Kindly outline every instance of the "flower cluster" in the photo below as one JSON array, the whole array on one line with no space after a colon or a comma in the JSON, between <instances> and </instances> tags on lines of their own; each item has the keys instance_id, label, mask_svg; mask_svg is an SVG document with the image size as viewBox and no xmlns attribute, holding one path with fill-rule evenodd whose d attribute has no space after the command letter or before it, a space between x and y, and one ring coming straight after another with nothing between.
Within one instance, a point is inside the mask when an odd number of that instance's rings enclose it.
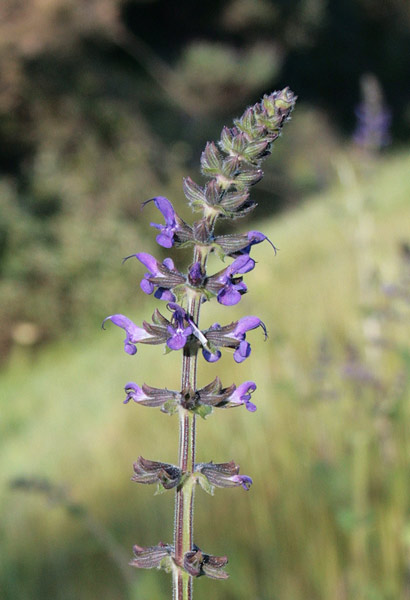
<instances>
[{"instance_id":1,"label":"flower cluster","mask_svg":"<svg viewBox=\"0 0 410 600\"><path fill-rule=\"evenodd\" d=\"M183 184L184 193L193 210L203 214L190 226L179 216L168 199L160 195L143 203L153 203L165 223L150 223L157 231L156 241L164 249L193 247L192 261L185 272L180 271L169 256L161 261L145 251L134 253L124 259L136 258L145 268L140 284L143 292L165 302L166 314L156 309L150 322L145 321L139 326L123 314L113 314L103 320L103 329L108 320L125 332L124 349L127 354L135 356L138 344L162 345L166 351L183 351L181 391L128 382L125 386L125 404L133 403L156 408L167 414L178 414L180 421L179 465L139 457L133 466L132 482L157 485L157 492L175 489L176 503L173 544L160 543L150 547L134 546L134 556L130 565L141 568L162 568L173 573L173 597L192 600L192 578L204 575L218 579L225 579L227 558L205 554L192 540L193 491L196 485L212 495L215 487L251 489L252 478L239 474L239 466L233 461L222 463L195 463L195 416L207 417L214 409L244 406L251 414L257 407L250 399L257 386L252 380L224 388L219 377L202 388L195 387L198 353L209 363L218 362L224 349L232 351L234 361L240 364L251 355L251 346L247 336L249 332L261 328L266 340L267 332L264 322L258 316L246 316L225 325L214 323L206 328L199 327L199 314L202 303L215 299L225 307L236 306L248 289L243 277L256 267L251 254L253 246L267 241L276 252L276 248L263 232L252 230L242 234L216 235L215 226L218 218L235 219L247 215L256 205L250 197L250 188L264 176L260 164L269 154L294 106L296 98L289 88L264 96L260 102L247 109L240 119L235 120L232 128L223 128L219 143L208 142L201 158L201 171L208 180L203 187L186 177ZM216 273L207 273L207 259L212 252L227 263ZM187 576L191 584L186 587Z\"/></svg>"},{"instance_id":2,"label":"flower cluster","mask_svg":"<svg viewBox=\"0 0 410 600\"><path fill-rule=\"evenodd\" d=\"M215 408L230 408L244 405L248 411L252 412L256 411L256 406L251 401L251 395L256 389L256 384L252 381L248 381L238 386L234 384L227 388L223 388L220 380L217 376L214 381L199 390L184 390L180 392L163 388L156 388L144 384L140 386L134 382L130 382L125 385L126 398L123 403L127 404L132 400L137 404L151 407L160 408L162 412L172 414L178 411L180 407L194 411L204 417ZM209 411L202 409L208 407Z\"/></svg>"}]
</instances>

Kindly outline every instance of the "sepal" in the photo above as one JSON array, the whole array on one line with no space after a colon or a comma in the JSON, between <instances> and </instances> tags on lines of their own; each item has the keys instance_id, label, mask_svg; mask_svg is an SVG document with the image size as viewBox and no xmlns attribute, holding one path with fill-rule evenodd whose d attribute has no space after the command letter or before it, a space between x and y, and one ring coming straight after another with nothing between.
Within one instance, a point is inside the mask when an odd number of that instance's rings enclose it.
<instances>
[{"instance_id":1,"label":"sepal","mask_svg":"<svg viewBox=\"0 0 410 600\"><path fill-rule=\"evenodd\" d=\"M217 376L211 383L204 387L198 390L199 402L205 405L213 407L217 407L227 402L227 399L236 388L235 384L233 384L227 388L223 388L221 381Z\"/></svg>"},{"instance_id":2,"label":"sepal","mask_svg":"<svg viewBox=\"0 0 410 600\"><path fill-rule=\"evenodd\" d=\"M223 158L215 143L213 142L207 142L205 149L201 156L201 168L203 175L214 176L221 173L223 162Z\"/></svg>"},{"instance_id":3,"label":"sepal","mask_svg":"<svg viewBox=\"0 0 410 600\"><path fill-rule=\"evenodd\" d=\"M226 488L242 486L247 492L249 490L252 484L252 479L248 476L239 474L240 467L233 461L226 463L215 464L211 461L210 463L198 463L195 467L195 473L199 474L197 481L203 490L213 495L213 487ZM204 485L204 477L206 478L207 484Z\"/></svg>"},{"instance_id":4,"label":"sepal","mask_svg":"<svg viewBox=\"0 0 410 600\"><path fill-rule=\"evenodd\" d=\"M172 557L173 550L173 546L159 542L159 545L148 547L141 547L137 545L133 546L134 557L129 564L134 567L148 569L154 568L163 569L168 573L172 570L174 565Z\"/></svg>"},{"instance_id":5,"label":"sepal","mask_svg":"<svg viewBox=\"0 0 410 600\"><path fill-rule=\"evenodd\" d=\"M182 475L182 471L177 466L161 462L148 460L140 456L133 465L134 473L131 480L138 483L147 484L157 484L159 488L156 493L160 493L162 489L166 490L171 489L179 485Z\"/></svg>"},{"instance_id":6,"label":"sepal","mask_svg":"<svg viewBox=\"0 0 410 600\"><path fill-rule=\"evenodd\" d=\"M199 402L208 406L219 408L230 408L245 405L248 411L252 412L256 412L256 407L251 401L251 393L256 390L256 384L252 381L248 381L237 387L234 383L228 388L223 388L220 380L217 376L215 380L203 388L198 390Z\"/></svg>"},{"instance_id":7,"label":"sepal","mask_svg":"<svg viewBox=\"0 0 410 600\"><path fill-rule=\"evenodd\" d=\"M237 191L229 192L224 195L219 206L219 212L222 217L229 218L236 218L243 217L252 211L257 205L250 198L249 192L239 188ZM237 180L236 178L233 183L236 187Z\"/></svg>"},{"instance_id":8,"label":"sepal","mask_svg":"<svg viewBox=\"0 0 410 600\"><path fill-rule=\"evenodd\" d=\"M258 231L250 231L246 234L216 236L213 240L215 247L219 248L223 255L230 256L235 258L242 254L249 254L253 245L258 244L266 240L272 247L276 255L277 249L268 237Z\"/></svg>"},{"instance_id":9,"label":"sepal","mask_svg":"<svg viewBox=\"0 0 410 600\"><path fill-rule=\"evenodd\" d=\"M201 551L195 544L192 551L185 553L183 564L184 569L193 577L207 576L213 579L226 579L230 576L223 570L229 559L225 556L215 556L209 555Z\"/></svg>"},{"instance_id":10,"label":"sepal","mask_svg":"<svg viewBox=\"0 0 410 600\"><path fill-rule=\"evenodd\" d=\"M228 218L235 218L239 216L243 216L251 211L257 205L249 199L249 194L246 187L255 183L263 176L262 172L249 174L248 169L243 169L241 173L234 173L231 178L227 178L223 175L219 175L202 187L197 184L189 177L185 178L183 184L184 193L190 205L193 210L203 210L206 217L210 215ZM226 190L232 186L238 189Z\"/></svg>"},{"instance_id":11,"label":"sepal","mask_svg":"<svg viewBox=\"0 0 410 600\"><path fill-rule=\"evenodd\" d=\"M202 210L207 203L205 194L204 189L197 184L189 177L183 179L183 190L186 197L190 205L193 210Z\"/></svg>"}]
</instances>

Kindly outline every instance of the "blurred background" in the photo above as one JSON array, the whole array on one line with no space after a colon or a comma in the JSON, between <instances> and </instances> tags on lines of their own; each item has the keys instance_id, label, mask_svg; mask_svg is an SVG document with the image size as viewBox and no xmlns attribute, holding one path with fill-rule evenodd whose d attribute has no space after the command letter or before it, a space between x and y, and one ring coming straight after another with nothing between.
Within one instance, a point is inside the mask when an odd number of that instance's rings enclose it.
<instances>
[{"instance_id":1,"label":"blurred background","mask_svg":"<svg viewBox=\"0 0 410 600\"><path fill-rule=\"evenodd\" d=\"M264 94L288 85L299 97L294 115L264 166L265 177L252 191L259 208L244 221L220 224L219 232L261 230L280 248L277 256L263 243L253 250L258 267L245 277L250 291L234 309L204 305L203 323L226 322L249 313L261 317L270 333L267 343L253 331L253 355L240 369L228 354L216 365L200 365L199 382L205 386L218 372L225 386L252 378L258 385L255 415L243 409L220 411L198 424L198 460L222 462L234 459L255 482L249 494L240 489L217 490L214 499L197 490L194 539L205 552L229 555L229 581L195 581L195 598L275 600L410 600L410 439L409 435L410 309L410 4L405 0L231 0L198 3L186 0L3 0L0 7L0 448L0 595L3 600L157 600L171 598L170 577L162 572L136 571L127 566L133 543L145 546L172 541L173 492L154 497L152 488L131 483L132 463L140 455L169 462L177 461L178 420L149 408L122 405L124 384L129 380L177 390L180 366L177 352L162 357L160 347L142 347L134 358L123 353L122 333L112 326L102 333L99 324L108 314L125 313L137 323L151 314L155 303L139 290L140 264L120 265L123 257L142 250L188 263L189 251L163 253L148 223L159 220L152 204L140 211L141 202L156 195L166 195L186 220L192 220L182 193L182 177L189 175L199 182L199 158L204 145Z\"/></svg>"}]
</instances>

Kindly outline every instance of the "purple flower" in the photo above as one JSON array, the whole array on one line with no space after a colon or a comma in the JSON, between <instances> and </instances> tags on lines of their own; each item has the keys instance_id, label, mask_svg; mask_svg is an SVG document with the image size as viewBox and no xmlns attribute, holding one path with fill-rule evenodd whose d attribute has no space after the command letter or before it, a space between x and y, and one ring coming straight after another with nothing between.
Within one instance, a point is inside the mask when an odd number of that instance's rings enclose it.
<instances>
[{"instance_id":1,"label":"purple flower","mask_svg":"<svg viewBox=\"0 0 410 600\"><path fill-rule=\"evenodd\" d=\"M249 476L243 475L236 475L231 478L232 482L237 483L235 484L240 485L247 491L249 490L253 482L251 478Z\"/></svg>"},{"instance_id":2,"label":"purple flower","mask_svg":"<svg viewBox=\"0 0 410 600\"><path fill-rule=\"evenodd\" d=\"M203 348L202 351L204 357L206 361L211 363L216 362L221 358L222 353L218 350L213 353Z\"/></svg>"},{"instance_id":3,"label":"purple flower","mask_svg":"<svg viewBox=\"0 0 410 600\"><path fill-rule=\"evenodd\" d=\"M230 306L237 304L240 300L242 295L247 292L247 287L242 281L242 277L235 277L235 275L247 273L255 267L255 262L246 253L238 257L233 263L218 273L208 278L205 288L217 294L217 301L223 305Z\"/></svg>"},{"instance_id":4,"label":"purple flower","mask_svg":"<svg viewBox=\"0 0 410 600\"><path fill-rule=\"evenodd\" d=\"M252 392L256 390L256 384L252 381L248 381L242 384L238 387L234 384L224 389L218 376L215 380L203 388L198 390L199 402L201 404L218 408L232 408L243 405L251 412L256 411L256 406L250 401Z\"/></svg>"},{"instance_id":5,"label":"purple flower","mask_svg":"<svg viewBox=\"0 0 410 600\"><path fill-rule=\"evenodd\" d=\"M190 322L186 313L180 306L174 303L169 303L168 306L174 312L171 323L167 328L167 330L170 335L166 342L168 347L173 350L178 350L184 347L189 336L193 333L193 329L189 322ZM188 323L187 327L184 323Z\"/></svg>"},{"instance_id":6,"label":"purple flower","mask_svg":"<svg viewBox=\"0 0 410 600\"><path fill-rule=\"evenodd\" d=\"M230 336L232 337L240 342L234 353L234 358L235 362L240 363L244 361L251 353L251 346L246 340L246 332L262 326L266 340L267 334L266 326L259 318L252 316L247 317L244 317L239 320L236 327Z\"/></svg>"},{"instance_id":7,"label":"purple flower","mask_svg":"<svg viewBox=\"0 0 410 600\"><path fill-rule=\"evenodd\" d=\"M155 205L165 218L165 225L151 223L149 224L159 230L160 232L156 238L158 244L166 248L171 248L174 243L174 234L178 227L176 219L176 214L171 203L167 198L160 196L152 199Z\"/></svg>"},{"instance_id":8,"label":"purple flower","mask_svg":"<svg viewBox=\"0 0 410 600\"><path fill-rule=\"evenodd\" d=\"M200 262L197 261L190 266L188 274L188 280L191 285L195 287L198 287L202 285L204 280L204 273Z\"/></svg>"},{"instance_id":9,"label":"purple flower","mask_svg":"<svg viewBox=\"0 0 410 600\"><path fill-rule=\"evenodd\" d=\"M220 359L222 355L220 351L215 348L213 348L213 352L208 349L204 347L202 349L202 353L206 361L211 363L216 362ZM218 323L214 323L209 329L208 331L214 331L216 332L222 329L221 325Z\"/></svg>"},{"instance_id":10,"label":"purple flower","mask_svg":"<svg viewBox=\"0 0 410 600\"><path fill-rule=\"evenodd\" d=\"M125 400L122 403L127 404L132 400L137 403L141 403L149 399L149 398L137 384L133 382L128 382L125 386L125 390L127 395Z\"/></svg>"},{"instance_id":11,"label":"purple flower","mask_svg":"<svg viewBox=\"0 0 410 600\"><path fill-rule=\"evenodd\" d=\"M174 294L169 290L185 282L185 277L175 269L174 261L170 258L166 258L162 263L150 254L142 252L128 256L123 260L125 261L132 257L136 257L142 264L148 268L149 272L145 273L144 277L141 282L140 287L145 293L149 295L153 293L156 286L155 297L167 301L173 301L176 299Z\"/></svg>"},{"instance_id":12,"label":"purple flower","mask_svg":"<svg viewBox=\"0 0 410 600\"><path fill-rule=\"evenodd\" d=\"M244 404L247 410L251 412L255 412L258 408L250 401L251 397L251 393L256 390L256 384L252 381L247 381L239 386L233 391L231 395L226 398L227 406L239 406Z\"/></svg>"},{"instance_id":13,"label":"purple flower","mask_svg":"<svg viewBox=\"0 0 410 600\"><path fill-rule=\"evenodd\" d=\"M146 340L152 337L145 329L137 326L129 319L125 316L121 314L115 314L105 318L101 327L105 330L104 323L109 320L119 327L123 328L126 334L126 337L124 341L124 349L126 353L133 355L137 352L136 343Z\"/></svg>"},{"instance_id":14,"label":"purple flower","mask_svg":"<svg viewBox=\"0 0 410 600\"><path fill-rule=\"evenodd\" d=\"M260 243L267 240L274 250L276 255L277 250L275 246L268 237L259 231L254 230L247 233L247 237L249 241L249 245L244 248L240 251L240 254L249 254L252 246Z\"/></svg>"},{"instance_id":15,"label":"purple flower","mask_svg":"<svg viewBox=\"0 0 410 600\"><path fill-rule=\"evenodd\" d=\"M145 384L141 387L133 382L128 382L125 387L126 397L123 403L128 404L132 400L138 404L150 407L157 407L161 408L162 412L172 413L176 410L180 399L180 393L166 388L155 388Z\"/></svg>"},{"instance_id":16,"label":"purple flower","mask_svg":"<svg viewBox=\"0 0 410 600\"><path fill-rule=\"evenodd\" d=\"M237 363L241 363L250 355L251 351L250 345L246 340L246 335L247 331L261 327L265 334L265 340L267 335L266 326L259 318L252 316L248 316L240 319L240 320L223 327L217 323L213 324L204 334L209 346L204 345L202 350L204 358L209 362L214 362L220 358L220 353L216 348L223 347L229 347L234 349L234 359Z\"/></svg>"},{"instance_id":17,"label":"purple flower","mask_svg":"<svg viewBox=\"0 0 410 600\"><path fill-rule=\"evenodd\" d=\"M183 221L176 213L171 203L166 197L158 196L143 203L143 206L152 201L162 214L165 220L165 225L151 223L149 224L159 230L160 232L156 238L157 243L163 247L170 248L175 244L182 244L193 240L193 235L192 228Z\"/></svg>"}]
</instances>

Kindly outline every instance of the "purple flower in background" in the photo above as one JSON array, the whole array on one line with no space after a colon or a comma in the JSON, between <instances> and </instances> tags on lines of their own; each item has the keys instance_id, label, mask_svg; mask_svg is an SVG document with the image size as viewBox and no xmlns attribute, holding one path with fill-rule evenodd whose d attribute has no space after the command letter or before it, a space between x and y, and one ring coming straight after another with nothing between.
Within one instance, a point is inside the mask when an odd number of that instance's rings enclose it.
<instances>
[{"instance_id":1,"label":"purple flower in background","mask_svg":"<svg viewBox=\"0 0 410 600\"><path fill-rule=\"evenodd\" d=\"M353 138L357 145L372 150L377 150L389 144L391 140L389 132L391 121L391 115L390 111L382 107L376 111L371 110L368 106L361 104L355 110L355 114L357 118L357 126Z\"/></svg>"},{"instance_id":2,"label":"purple flower in background","mask_svg":"<svg viewBox=\"0 0 410 600\"><path fill-rule=\"evenodd\" d=\"M189 336L193 333L193 329L189 322L186 312L178 305L174 303L169 303L168 306L174 312L171 323L167 329L169 336L166 342L168 347L173 350L178 350L184 347ZM184 323L188 323L187 327Z\"/></svg>"},{"instance_id":3,"label":"purple flower in background","mask_svg":"<svg viewBox=\"0 0 410 600\"><path fill-rule=\"evenodd\" d=\"M390 136L391 114L390 110L384 105L382 89L379 82L374 75L368 74L361 77L361 82L362 102L355 110L357 121L357 125L353 137L356 144L361 147L374 152L389 144L391 140Z\"/></svg>"},{"instance_id":4,"label":"purple flower in background","mask_svg":"<svg viewBox=\"0 0 410 600\"><path fill-rule=\"evenodd\" d=\"M243 254L236 259L233 263L218 273L208 278L206 288L217 294L217 301L223 305L230 306L237 304L240 300L242 295L247 292L247 287L242 281L242 277L235 277L235 275L247 273L255 267L255 262L247 254Z\"/></svg>"},{"instance_id":5,"label":"purple flower in background","mask_svg":"<svg viewBox=\"0 0 410 600\"><path fill-rule=\"evenodd\" d=\"M133 355L137 353L136 343L150 339L152 336L144 329L135 325L132 321L122 314L115 314L105 318L101 327L104 329L104 323L109 320L116 325L124 329L126 333L126 337L124 341L124 349L126 353Z\"/></svg>"}]
</instances>

